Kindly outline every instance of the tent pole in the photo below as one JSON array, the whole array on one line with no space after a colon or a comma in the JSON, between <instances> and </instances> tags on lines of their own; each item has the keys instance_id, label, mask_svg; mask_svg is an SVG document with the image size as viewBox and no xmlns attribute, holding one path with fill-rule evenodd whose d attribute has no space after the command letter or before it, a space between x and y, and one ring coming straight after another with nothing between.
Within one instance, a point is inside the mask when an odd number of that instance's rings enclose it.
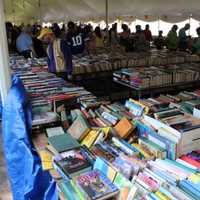
<instances>
[{"instance_id":1,"label":"tent pole","mask_svg":"<svg viewBox=\"0 0 200 200\"><path fill-rule=\"evenodd\" d=\"M192 14L190 14L189 19L190 28L189 29L189 36L191 33L191 20Z\"/></svg>"},{"instance_id":2,"label":"tent pole","mask_svg":"<svg viewBox=\"0 0 200 200\"><path fill-rule=\"evenodd\" d=\"M8 52L7 39L5 27L5 20L4 11L3 0L0 0L0 37L0 74L0 89L2 101L3 105L4 105L6 97L8 93L9 89L11 85L11 79L9 67L9 57Z\"/></svg>"},{"instance_id":3,"label":"tent pole","mask_svg":"<svg viewBox=\"0 0 200 200\"><path fill-rule=\"evenodd\" d=\"M108 23L108 0L106 0L105 4L106 3L105 7L106 5L106 29L108 33L109 24Z\"/></svg>"}]
</instances>

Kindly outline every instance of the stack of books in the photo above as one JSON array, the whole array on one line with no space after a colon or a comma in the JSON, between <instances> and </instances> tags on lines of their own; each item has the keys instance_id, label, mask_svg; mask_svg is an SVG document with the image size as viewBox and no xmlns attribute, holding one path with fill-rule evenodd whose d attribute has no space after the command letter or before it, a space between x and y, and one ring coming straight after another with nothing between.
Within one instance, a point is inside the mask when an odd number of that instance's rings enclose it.
<instances>
[{"instance_id":1,"label":"stack of books","mask_svg":"<svg viewBox=\"0 0 200 200\"><path fill-rule=\"evenodd\" d=\"M156 151L164 151L159 147L147 142L146 138L140 138L139 143L129 143L125 140L118 137L112 136L112 133L105 129L93 130L93 134L101 135L101 131L105 131L106 137L102 140L92 144L88 147L80 143L68 133L63 132L61 128L47 129L47 133L49 145L45 148L52 156L52 165L60 175L61 179L58 179L58 191L62 199L127 199L160 199L198 199L199 182L199 169L195 164L188 161L185 157L195 160L199 163L199 152L196 151L181 157L175 161L161 157L162 159L157 158L151 155L145 147L145 145L152 145ZM46 162L43 155L42 161L46 163L50 162L46 155Z\"/></svg>"}]
</instances>

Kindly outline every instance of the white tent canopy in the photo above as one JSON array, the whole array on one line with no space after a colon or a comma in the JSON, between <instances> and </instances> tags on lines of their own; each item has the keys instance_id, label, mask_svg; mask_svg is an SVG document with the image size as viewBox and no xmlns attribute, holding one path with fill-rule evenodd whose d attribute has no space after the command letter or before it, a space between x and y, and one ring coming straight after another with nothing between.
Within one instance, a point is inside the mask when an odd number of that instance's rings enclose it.
<instances>
[{"instance_id":1,"label":"white tent canopy","mask_svg":"<svg viewBox=\"0 0 200 200\"><path fill-rule=\"evenodd\" d=\"M89 20L98 21L105 19L105 4L106 0L4 0L5 8L6 19L10 21L21 22L29 22L38 20L45 21L57 21L78 20L85 21ZM200 21L200 0L133 0L108 0L109 8L109 17L111 21L117 18L126 19L126 21L132 21L136 18L147 21L154 21L159 18L165 21L174 23L180 21L187 20L191 14L193 18Z\"/></svg>"}]
</instances>

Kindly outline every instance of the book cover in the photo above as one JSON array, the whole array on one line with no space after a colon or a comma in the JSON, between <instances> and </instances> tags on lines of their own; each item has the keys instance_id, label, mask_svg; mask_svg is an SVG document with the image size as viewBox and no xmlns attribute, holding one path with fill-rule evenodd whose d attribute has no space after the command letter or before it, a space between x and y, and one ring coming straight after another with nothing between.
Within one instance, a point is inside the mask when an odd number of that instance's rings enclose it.
<instances>
[{"instance_id":1,"label":"book cover","mask_svg":"<svg viewBox=\"0 0 200 200\"><path fill-rule=\"evenodd\" d=\"M61 135L53 136L48 138L48 142L55 150L56 151L59 153L60 153L67 150L81 146L80 145L71 135L67 134L63 134Z\"/></svg>"},{"instance_id":2,"label":"book cover","mask_svg":"<svg viewBox=\"0 0 200 200\"><path fill-rule=\"evenodd\" d=\"M117 195L119 191L117 187L102 173L98 170L96 169L82 174L76 178L76 182L81 189L81 190L85 192L88 197L88 199L93 200L100 200L107 199L113 197Z\"/></svg>"},{"instance_id":3,"label":"book cover","mask_svg":"<svg viewBox=\"0 0 200 200\"><path fill-rule=\"evenodd\" d=\"M83 139L90 129L89 130L89 125L88 123L82 115L79 115L72 124L67 131L68 133L76 139L80 141Z\"/></svg>"},{"instance_id":4,"label":"book cover","mask_svg":"<svg viewBox=\"0 0 200 200\"><path fill-rule=\"evenodd\" d=\"M84 200L84 198L80 198L75 190L71 184L71 182L69 181L61 181L58 186L59 188L63 193L65 198L67 198L67 200Z\"/></svg>"},{"instance_id":5,"label":"book cover","mask_svg":"<svg viewBox=\"0 0 200 200\"><path fill-rule=\"evenodd\" d=\"M133 125L126 117L123 117L116 125L114 128L118 134L121 138L125 138L129 136L129 134L131 134L135 127Z\"/></svg>"},{"instance_id":6,"label":"book cover","mask_svg":"<svg viewBox=\"0 0 200 200\"><path fill-rule=\"evenodd\" d=\"M166 151L167 150L163 148L157 144L151 141L146 138L141 137L141 138L138 139L138 143L145 148L146 148L157 158L166 158L167 154Z\"/></svg>"},{"instance_id":7,"label":"book cover","mask_svg":"<svg viewBox=\"0 0 200 200\"><path fill-rule=\"evenodd\" d=\"M122 174L118 173L115 178L114 183L119 189L120 191L119 195L117 199L118 200L131 200L135 198L137 193L138 188L125 177Z\"/></svg>"},{"instance_id":8,"label":"book cover","mask_svg":"<svg viewBox=\"0 0 200 200\"><path fill-rule=\"evenodd\" d=\"M111 162L115 159L115 155L114 155L111 153L102 148L100 144L97 144L91 148L91 152L95 155L101 157L110 162Z\"/></svg>"},{"instance_id":9,"label":"book cover","mask_svg":"<svg viewBox=\"0 0 200 200\"><path fill-rule=\"evenodd\" d=\"M74 149L60 153L58 156L54 157L54 162L62 169L65 174L73 176L75 174L80 172L80 171L92 169L90 168L92 167L90 161L88 161L87 157L86 157L83 155L81 147L79 147Z\"/></svg>"},{"instance_id":10,"label":"book cover","mask_svg":"<svg viewBox=\"0 0 200 200\"><path fill-rule=\"evenodd\" d=\"M61 126L59 127L47 128L46 131L48 137L50 137L60 135L65 134L65 133L62 127Z\"/></svg>"},{"instance_id":11,"label":"book cover","mask_svg":"<svg viewBox=\"0 0 200 200\"><path fill-rule=\"evenodd\" d=\"M97 130L92 130L94 129L90 130L87 134L83 139L81 143L81 145L84 145L88 147L89 148L94 144L99 134L99 131Z\"/></svg>"},{"instance_id":12,"label":"book cover","mask_svg":"<svg viewBox=\"0 0 200 200\"><path fill-rule=\"evenodd\" d=\"M105 160L103 158L97 157L97 158L94 164L93 169L97 169L103 173L107 178L109 178L110 181L113 182L117 174L117 170L109 163Z\"/></svg>"}]
</instances>

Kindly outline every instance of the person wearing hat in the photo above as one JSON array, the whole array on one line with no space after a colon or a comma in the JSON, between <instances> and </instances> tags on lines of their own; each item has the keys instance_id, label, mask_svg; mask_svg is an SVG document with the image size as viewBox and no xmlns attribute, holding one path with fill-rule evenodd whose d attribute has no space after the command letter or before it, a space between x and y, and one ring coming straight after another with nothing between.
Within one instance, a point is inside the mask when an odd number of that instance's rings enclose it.
<instances>
[{"instance_id":1,"label":"person wearing hat","mask_svg":"<svg viewBox=\"0 0 200 200\"><path fill-rule=\"evenodd\" d=\"M44 43L48 44L47 51L48 62L48 66L49 72L54 73L63 78L66 79L68 78L70 81L72 78L72 57L71 50L66 41L55 37L55 36L52 30L48 28L43 28L41 31L39 37L38 35L38 39L42 40Z\"/></svg>"}]
</instances>

